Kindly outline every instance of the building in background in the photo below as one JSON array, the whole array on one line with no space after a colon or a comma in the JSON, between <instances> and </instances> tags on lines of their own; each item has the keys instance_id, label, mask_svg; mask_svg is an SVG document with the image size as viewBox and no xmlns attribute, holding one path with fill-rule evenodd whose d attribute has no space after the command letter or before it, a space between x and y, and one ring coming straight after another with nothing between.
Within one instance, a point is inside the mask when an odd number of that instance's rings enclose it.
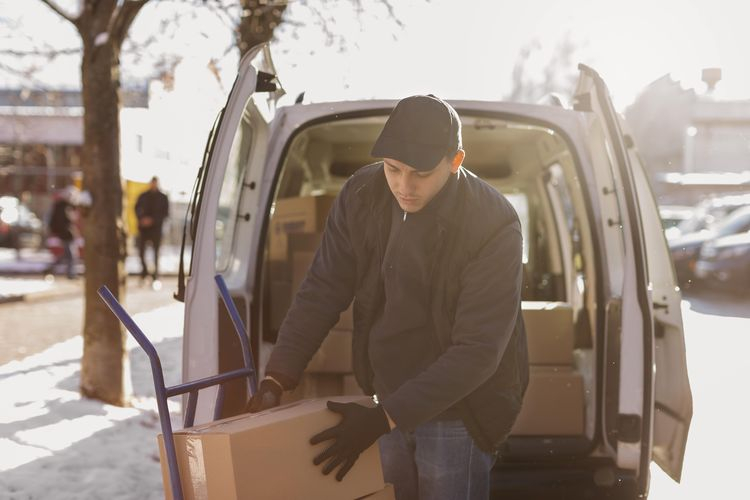
<instances>
[{"instance_id":1,"label":"building in background","mask_svg":"<svg viewBox=\"0 0 750 500\"><path fill-rule=\"evenodd\" d=\"M80 187L83 135L83 111L80 92L75 90L52 90L0 89L0 196L8 195L20 198L41 218L47 213L54 193L72 185ZM147 108L148 95L145 89L122 90L121 98L123 116L141 112Z\"/></svg>"},{"instance_id":2,"label":"building in background","mask_svg":"<svg viewBox=\"0 0 750 500\"><path fill-rule=\"evenodd\" d=\"M695 204L708 196L750 192L750 100L724 100L715 89L722 76L719 68L706 68L703 72L703 79L707 86L705 93L699 94L691 89L684 89L667 75L650 84L625 112L636 142L647 166L659 203L664 204Z\"/></svg>"}]
</instances>

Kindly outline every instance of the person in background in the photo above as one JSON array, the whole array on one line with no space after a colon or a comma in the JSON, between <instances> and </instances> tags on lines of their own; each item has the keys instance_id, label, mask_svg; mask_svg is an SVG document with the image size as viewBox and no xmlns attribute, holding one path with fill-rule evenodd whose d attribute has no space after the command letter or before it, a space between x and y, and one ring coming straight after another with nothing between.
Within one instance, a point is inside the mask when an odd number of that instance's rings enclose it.
<instances>
[{"instance_id":1,"label":"person in background","mask_svg":"<svg viewBox=\"0 0 750 500\"><path fill-rule=\"evenodd\" d=\"M62 248L62 252L58 258L45 269L45 274L53 274L56 267L60 264L65 264L66 274L69 279L75 279L75 262L73 246L74 246L74 234L75 228L72 215L74 208L71 203L70 196L71 190L57 195L53 204L49 218L48 227L50 235L59 239Z\"/></svg>"},{"instance_id":2,"label":"person in background","mask_svg":"<svg viewBox=\"0 0 750 500\"><path fill-rule=\"evenodd\" d=\"M150 243L153 249L154 259L154 269L151 275L154 282L158 281L159 273L159 254L161 242L163 224L169 213L169 205L168 196L159 190L159 178L155 176L150 180L149 189L138 197L135 207L135 212L138 223L138 232L137 241L141 266L140 276L143 281L149 274L145 256L146 245Z\"/></svg>"}]
</instances>

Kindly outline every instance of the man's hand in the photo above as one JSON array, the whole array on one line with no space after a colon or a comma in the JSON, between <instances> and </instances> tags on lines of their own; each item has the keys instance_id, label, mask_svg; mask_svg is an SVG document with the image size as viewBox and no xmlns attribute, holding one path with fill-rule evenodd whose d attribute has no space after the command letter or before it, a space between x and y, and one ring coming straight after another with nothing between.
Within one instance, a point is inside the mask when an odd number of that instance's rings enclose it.
<instances>
[{"instance_id":1,"label":"man's hand","mask_svg":"<svg viewBox=\"0 0 750 500\"><path fill-rule=\"evenodd\" d=\"M316 466L328 460L322 471L326 475L340 465L336 478L340 482L355 463L360 453L367 449L382 435L390 432L390 428L387 415L381 406L370 408L354 403L341 403L328 401L327 405L328 409L340 414L342 418L339 424L323 431L310 439L310 444L316 444L330 440L335 440L327 449L315 457L313 462Z\"/></svg>"},{"instance_id":2,"label":"man's hand","mask_svg":"<svg viewBox=\"0 0 750 500\"><path fill-rule=\"evenodd\" d=\"M264 378L261 382L257 391L246 405L245 411L247 412L254 413L278 406L280 401L283 390L279 383L269 378Z\"/></svg>"},{"instance_id":3,"label":"man's hand","mask_svg":"<svg viewBox=\"0 0 750 500\"><path fill-rule=\"evenodd\" d=\"M153 218L148 216L145 216L140 219L140 225L143 227L151 227L153 224Z\"/></svg>"}]
</instances>

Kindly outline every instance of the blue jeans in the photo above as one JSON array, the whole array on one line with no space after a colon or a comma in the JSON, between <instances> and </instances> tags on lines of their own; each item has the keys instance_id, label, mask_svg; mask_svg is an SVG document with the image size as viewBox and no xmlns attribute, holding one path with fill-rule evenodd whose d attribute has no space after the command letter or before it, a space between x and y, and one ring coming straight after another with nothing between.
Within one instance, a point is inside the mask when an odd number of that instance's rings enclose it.
<instances>
[{"instance_id":1,"label":"blue jeans","mask_svg":"<svg viewBox=\"0 0 750 500\"><path fill-rule=\"evenodd\" d=\"M495 461L494 456L479 449L475 444L461 420L433 421L418 426L414 432L402 432L397 428L378 439L385 481L394 485L397 500L432 500L485 499L489 498L490 471Z\"/></svg>"}]
</instances>

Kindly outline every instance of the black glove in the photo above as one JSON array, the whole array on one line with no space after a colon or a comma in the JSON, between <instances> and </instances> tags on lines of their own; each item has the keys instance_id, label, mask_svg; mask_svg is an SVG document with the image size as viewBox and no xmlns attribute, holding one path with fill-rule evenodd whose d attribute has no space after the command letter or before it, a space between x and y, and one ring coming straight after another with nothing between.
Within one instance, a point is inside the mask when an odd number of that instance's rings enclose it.
<instances>
[{"instance_id":1,"label":"black glove","mask_svg":"<svg viewBox=\"0 0 750 500\"><path fill-rule=\"evenodd\" d=\"M279 405L283 389L278 383L271 379L266 378L262 380L258 389L247 404L245 408L246 412L254 413L278 406Z\"/></svg>"},{"instance_id":2,"label":"black glove","mask_svg":"<svg viewBox=\"0 0 750 500\"><path fill-rule=\"evenodd\" d=\"M329 459L322 471L325 475L329 474L332 470L341 465L336 475L336 480L341 481L355 463L360 453L367 449L382 435L390 432L388 417L381 406L370 408L354 403L340 403L329 400L327 404L328 409L341 415L342 419L336 426L329 428L314 436L310 440L311 445L330 440L335 440L327 449L314 458L313 462L316 466Z\"/></svg>"}]
</instances>

